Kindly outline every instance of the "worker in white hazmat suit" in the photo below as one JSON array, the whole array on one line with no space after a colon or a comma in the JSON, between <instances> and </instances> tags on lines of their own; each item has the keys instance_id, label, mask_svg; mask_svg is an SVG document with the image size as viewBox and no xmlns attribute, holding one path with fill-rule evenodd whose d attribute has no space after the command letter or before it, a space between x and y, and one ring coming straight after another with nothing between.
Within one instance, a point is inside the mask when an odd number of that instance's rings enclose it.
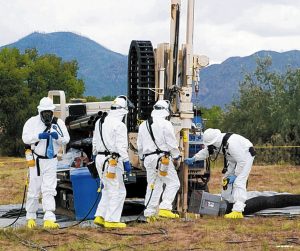
<instances>
[{"instance_id":1,"label":"worker in white hazmat suit","mask_svg":"<svg viewBox=\"0 0 300 251\"><path fill-rule=\"evenodd\" d=\"M164 100L157 101L151 114L152 119L149 119L141 124L139 128L137 143L138 148L139 158L144 160L144 165L147 172L147 188L145 200L145 208L144 215L149 223L156 220L157 216L169 218L179 218L179 215L172 212L172 204L180 185L177 173L174 166L174 163L176 167L180 154L178 147L178 143L176 139L174 129L170 121L165 119L170 115L169 102ZM159 201L162 194L162 202ZM165 183L165 188L163 192L163 186Z\"/></svg>"},{"instance_id":2,"label":"worker in white hazmat suit","mask_svg":"<svg viewBox=\"0 0 300 251\"><path fill-rule=\"evenodd\" d=\"M101 182L103 185L101 199L97 208L95 215L94 223L109 228L121 228L126 227L125 223L120 222L122 212L126 195L126 190L123 179L123 175L124 171L130 173L131 169L131 165L129 161L128 150L128 144L127 127L122 121L128 112L128 104L131 102L124 96L118 96L113 102L111 109L105 119L99 119L96 123L93 138L93 154L96 155L96 166Z\"/></svg>"},{"instance_id":3,"label":"worker in white hazmat suit","mask_svg":"<svg viewBox=\"0 0 300 251\"><path fill-rule=\"evenodd\" d=\"M45 97L40 100L38 108L39 114L27 120L25 124L24 123L22 138L24 143L30 146L32 156L34 160L33 165L29 169L29 185L27 194L26 209L27 228L32 228L36 226L36 215L39 205L39 200L40 192L42 195L42 204L44 213L44 228L57 228L60 226L55 222L56 218L54 213L55 209L55 200L57 180L56 176L57 158L57 154L60 147L68 143L70 138L66 127L63 121L53 116L54 106L52 99Z\"/></svg>"},{"instance_id":4,"label":"worker in white hazmat suit","mask_svg":"<svg viewBox=\"0 0 300 251\"><path fill-rule=\"evenodd\" d=\"M255 152L253 145L249 140L237 134L227 133L223 133L218 129L212 129L210 128L204 131L203 138L205 148L201 150L194 156L185 160L185 163L190 165L194 163L194 161L206 159L215 152L219 153L221 150L224 155L224 167L222 173L224 174L223 181L223 188L221 197L231 203L234 203L231 213L225 215L225 218L243 218L243 213L245 206L245 202L247 199L247 191L246 189L248 177L254 160Z\"/></svg>"}]
</instances>

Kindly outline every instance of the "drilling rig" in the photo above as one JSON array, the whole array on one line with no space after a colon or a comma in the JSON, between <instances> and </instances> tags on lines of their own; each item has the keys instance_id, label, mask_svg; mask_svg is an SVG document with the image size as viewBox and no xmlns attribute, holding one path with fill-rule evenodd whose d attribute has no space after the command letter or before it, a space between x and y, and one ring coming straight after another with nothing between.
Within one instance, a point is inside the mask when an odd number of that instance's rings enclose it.
<instances>
[{"instance_id":1,"label":"drilling rig","mask_svg":"<svg viewBox=\"0 0 300 251\"><path fill-rule=\"evenodd\" d=\"M154 50L151 41L147 41L133 40L130 46L128 58L128 97L134 104L136 108L129 113L127 121L127 125L129 132L130 145L135 146L139 124L150 117L151 112L156 101L162 99L170 101L172 113L170 120L173 124L182 154L183 159L189 157L189 133L194 115L192 102L193 88L196 94L199 90L199 73L200 69L208 65L209 61L206 56L201 56L193 54L194 9L194 0L188 0L187 10L186 43L179 46L179 35L181 0L171 0L170 43L160 43ZM178 198L177 208L183 212L187 212L188 198L188 193L189 187L198 187L199 184L206 186L209 178L209 170L205 168L191 168L189 171L189 167L182 162L181 164L182 178L181 191ZM137 155L131 147L130 154L134 166L139 166Z\"/></svg>"},{"instance_id":2,"label":"drilling rig","mask_svg":"<svg viewBox=\"0 0 300 251\"><path fill-rule=\"evenodd\" d=\"M194 0L188 0L187 12L186 43L179 47L180 0L171 0L170 43L160 43L154 50L151 41L132 40L128 57L128 98L133 102L135 109L129 111L126 120L129 138L129 153L130 161L133 167L133 172L136 177L136 182L125 181L127 192L127 198L144 198L147 184L146 177L146 172L138 157L136 143L139 124L150 117L155 102L160 99L169 100L171 105L171 113L170 120L173 124L181 152L182 160L189 157L191 145L197 146L197 152L201 147L201 142L189 142L189 136L194 114L192 99L193 89L196 94L199 90L199 71L208 64L208 57L193 54L194 4ZM111 102L66 103L64 91L49 91L48 96L54 100L59 99L54 114L65 121L71 138L68 148L63 150L65 157L67 150L74 149L80 154L76 159L77 167L85 166L86 158L92 155L92 136L95 122L102 114L110 109ZM57 188L58 194L56 198L58 207L65 210L75 212L77 219L88 218L93 218L93 211L89 210L93 203L96 192L95 183L91 181L89 174L82 170L82 173L67 169L59 171L57 176L59 181ZM181 189L178 194L176 206L178 211L185 213L188 211L188 201L192 191L197 190L208 190L207 184L210 176L209 164L203 163L197 163L189 167L182 162L179 171L181 183ZM88 215L84 216L89 211Z\"/></svg>"}]
</instances>

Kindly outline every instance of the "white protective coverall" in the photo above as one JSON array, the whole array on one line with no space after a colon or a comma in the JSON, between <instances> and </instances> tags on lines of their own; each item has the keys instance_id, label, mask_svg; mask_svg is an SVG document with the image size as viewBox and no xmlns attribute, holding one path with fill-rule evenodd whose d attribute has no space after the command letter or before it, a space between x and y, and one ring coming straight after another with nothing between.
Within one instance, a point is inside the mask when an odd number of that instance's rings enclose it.
<instances>
[{"instance_id":1,"label":"white protective coverall","mask_svg":"<svg viewBox=\"0 0 300 251\"><path fill-rule=\"evenodd\" d=\"M34 167L29 167L29 182L26 205L26 219L36 219L36 215L39 205L39 198L41 192L42 194L42 204L44 213L44 220L57 221L54 213L56 206L54 196L58 193L56 192L57 180L56 174L57 164L57 157L50 159L39 159L40 172L40 176L38 176L37 171L36 162ZM27 120L23 128L22 140L26 144L34 146L34 158L36 159L37 155L46 156L47 139L39 139L38 135L43 132L46 128L45 124L43 123L39 114ZM57 132L58 136L57 140L53 139L54 155L57 155L59 148L68 143L70 139L69 134L65 125L61 119L57 119L57 124L51 124L50 132ZM46 109L48 110L53 110L54 109ZM39 113L42 111L40 108Z\"/></svg>"},{"instance_id":2,"label":"white protective coverall","mask_svg":"<svg viewBox=\"0 0 300 251\"><path fill-rule=\"evenodd\" d=\"M245 207L245 202L247 199L247 192L246 187L249 174L251 170L254 158L249 152L249 148L254 145L247 139L240 135L236 134L232 134L229 138L227 142L226 153L226 157L228 164L227 172L223 175L226 177L233 175L237 176L233 184L228 184L227 190L222 190L221 197L231 203L234 203L232 210L238 212L243 212ZM195 156L195 160L202 160L206 159L209 155L208 151L207 146L198 152ZM225 136L225 133L220 133L217 140L213 145L218 148L214 152L219 151L221 146L223 137Z\"/></svg>"},{"instance_id":3,"label":"white protective coverall","mask_svg":"<svg viewBox=\"0 0 300 251\"><path fill-rule=\"evenodd\" d=\"M157 215L158 209L172 210L172 204L180 185L177 173L171 160L169 163L167 176L162 176L158 173L156 168L159 157L163 156L163 154L157 155L156 153L148 156L144 158L144 163L147 173L147 188L145 200L145 205L148 205L144 212L144 217L151 217ZM152 129L155 141L160 150L170 152L171 156L175 159L179 157L180 153L178 149L178 143L176 139L174 129L170 121L166 120L166 117L170 114L165 110L153 110L151 114L153 120ZM145 155L154 152L157 148L151 137L146 125L146 121L144 121L139 128L137 143L140 160ZM154 189L151 198L150 197L152 189L150 185L154 184ZM161 101L156 102L156 105L166 101ZM166 184L165 189L163 193L163 184ZM162 194L162 200L160 204L159 203Z\"/></svg>"},{"instance_id":4,"label":"white protective coverall","mask_svg":"<svg viewBox=\"0 0 300 251\"><path fill-rule=\"evenodd\" d=\"M126 109L119 109L115 110L110 110L102 126L102 136L105 144L110 153L114 152L119 154L116 170L116 178L106 178L107 169L107 165L106 163L105 168L102 172L103 164L110 156L101 155L97 153L106 151L101 139L99 128L99 119L96 123L93 138L93 153L97 154L96 159L96 167L103 184L102 195L95 214L95 217L100 216L107 222L120 222L122 212L126 195L126 190L123 179L124 168L122 163L129 160L128 153L128 146L127 127L122 121L124 117L128 112ZM124 99L116 98L116 105L121 105L122 107L126 107Z\"/></svg>"}]
</instances>

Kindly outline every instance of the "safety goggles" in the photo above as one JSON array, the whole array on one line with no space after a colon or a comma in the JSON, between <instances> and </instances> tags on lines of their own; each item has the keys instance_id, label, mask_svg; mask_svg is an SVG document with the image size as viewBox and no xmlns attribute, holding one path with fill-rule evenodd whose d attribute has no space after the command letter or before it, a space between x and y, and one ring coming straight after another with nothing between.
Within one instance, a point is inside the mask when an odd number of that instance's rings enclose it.
<instances>
[{"instance_id":1,"label":"safety goggles","mask_svg":"<svg viewBox=\"0 0 300 251\"><path fill-rule=\"evenodd\" d=\"M121 95L116 98L121 98L125 100L126 102L126 107L124 107L116 105L112 105L111 110L123 109L127 110L130 109L134 109L135 107L133 103L126 97L128 96L123 95Z\"/></svg>"},{"instance_id":2,"label":"safety goggles","mask_svg":"<svg viewBox=\"0 0 300 251\"><path fill-rule=\"evenodd\" d=\"M170 101L168 100L164 100L168 105L168 107L166 107L159 105L155 105L153 106L154 110L165 110L169 112L170 114Z\"/></svg>"}]
</instances>

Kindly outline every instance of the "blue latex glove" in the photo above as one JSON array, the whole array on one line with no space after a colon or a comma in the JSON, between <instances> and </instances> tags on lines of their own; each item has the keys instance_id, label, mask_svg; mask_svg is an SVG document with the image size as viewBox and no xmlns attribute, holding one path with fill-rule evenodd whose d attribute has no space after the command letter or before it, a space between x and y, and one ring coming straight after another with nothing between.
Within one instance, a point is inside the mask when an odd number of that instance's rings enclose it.
<instances>
[{"instance_id":1,"label":"blue latex glove","mask_svg":"<svg viewBox=\"0 0 300 251\"><path fill-rule=\"evenodd\" d=\"M183 161L188 165L192 165L195 161L195 157L190 157L192 158L188 158Z\"/></svg>"},{"instance_id":2,"label":"blue latex glove","mask_svg":"<svg viewBox=\"0 0 300 251\"><path fill-rule=\"evenodd\" d=\"M46 132L42 132L44 133L40 133L38 136L39 139L48 139L50 134Z\"/></svg>"},{"instance_id":3,"label":"blue latex glove","mask_svg":"<svg viewBox=\"0 0 300 251\"><path fill-rule=\"evenodd\" d=\"M230 175L226 178L228 179L228 184L233 184L237 176L235 175Z\"/></svg>"},{"instance_id":4,"label":"blue latex glove","mask_svg":"<svg viewBox=\"0 0 300 251\"><path fill-rule=\"evenodd\" d=\"M56 132L51 132L50 135L51 135L53 139L57 140L58 138L58 133Z\"/></svg>"},{"instance_id":5,"label":"blue latex glove","mask_svg":"<svg viewBox=\"0 0 300 251\"><path fill-rule=\"evenodd\" d=\"M132 168L131 169L131 165L129 161L127 161L123 163L124 167L124 170L128 173L130 173Z\"/></svg>"},{"instance_id":6,"label":"blue latex glove","mask_svg":"<svg viewBox=\"0 0 300 251\"><path fill-rule=\"evenodd\" d=\"M92 156L91 160L94 161L96 160L96 155L92 155Z\"/></svg>"}]
</instances>

